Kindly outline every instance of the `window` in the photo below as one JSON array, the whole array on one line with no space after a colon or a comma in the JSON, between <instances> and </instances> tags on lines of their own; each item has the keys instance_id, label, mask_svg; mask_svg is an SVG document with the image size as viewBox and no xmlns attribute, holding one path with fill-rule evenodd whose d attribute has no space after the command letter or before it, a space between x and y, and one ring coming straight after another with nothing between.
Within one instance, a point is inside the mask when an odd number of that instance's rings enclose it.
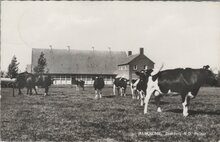
<instances>
[{"instance_id":1,"label":"window","mask_svg":"<svg viewBox=\"0 0 220 142\"><path fill-rule=\"evenodd\" d=\"M148 69L147 65L144 65L144 70L147 70Z\"/></svg>"},{"instance_id":2,"label":"window","mask_svg":"<svg viewBox=\"0 0 220 142\"><path fill-rule=\"evenodd\" d=\"M134 65L133 68L133 70L137 70L137 65Z\"/></svg>"},{"instance_id":3,"label":"window","mask_svg":"<svg viewBox=\"0 0 220 142\"><path fill-rule=\"evenodd\" d=\"M123 70L123 66L119 66L119 70Z\"/></svg>"}]
</instances>

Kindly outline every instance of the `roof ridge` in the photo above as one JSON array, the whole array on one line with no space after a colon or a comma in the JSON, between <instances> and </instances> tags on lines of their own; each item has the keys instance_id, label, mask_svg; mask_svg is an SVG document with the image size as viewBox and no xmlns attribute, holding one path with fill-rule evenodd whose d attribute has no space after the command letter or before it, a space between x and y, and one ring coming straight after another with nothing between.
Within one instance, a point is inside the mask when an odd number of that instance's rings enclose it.
<instances>
[{"instance_id":1,"label":"roof ridge","mask_svg":"<svg viewBox=\"0 0 220 142\"><path fill-rule=\"evenodd\" d=\"M86 51L84 52L88 51L86 52L90 51L91 53L91 51L98 52L125 52L126 54L126 51L122 51L112 50L94 50L90 49L92 50L86 49L87 50L81 49L75 49L71 48L69 49L55 48L49 49L51 48L32 48L32 50L59 50L68 51L68 50L72 51L70 50L75 51L73 50L78 51L83 51L81 52Z\"/></svg>"}]
</instances>

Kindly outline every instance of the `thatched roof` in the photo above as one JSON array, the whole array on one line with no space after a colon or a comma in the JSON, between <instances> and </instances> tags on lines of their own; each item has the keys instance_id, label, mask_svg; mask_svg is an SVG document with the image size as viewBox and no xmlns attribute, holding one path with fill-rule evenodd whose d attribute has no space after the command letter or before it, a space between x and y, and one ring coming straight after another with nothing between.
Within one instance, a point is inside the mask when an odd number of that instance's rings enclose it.
<instances>
[{"instance_id":1,"label":"thatched roof","mask_svg":"<svg viewBox=\"0 0 220 142\"><path fill-rule=\"evenodd\" d=\"M45 68L49 69L49 73L64 74L114 74L114 73L117 69L118 64L122 62L127 57L126 52L122 51L112 51L82 50L78 50L72 49L68 50L62 49L39 49L34 48L33 50L32 48L32 67L36 66L37 64L38 59L42 51L45 55L43 56L46 58L47 62L47 67Z\"/></svg>"}]
</instances>

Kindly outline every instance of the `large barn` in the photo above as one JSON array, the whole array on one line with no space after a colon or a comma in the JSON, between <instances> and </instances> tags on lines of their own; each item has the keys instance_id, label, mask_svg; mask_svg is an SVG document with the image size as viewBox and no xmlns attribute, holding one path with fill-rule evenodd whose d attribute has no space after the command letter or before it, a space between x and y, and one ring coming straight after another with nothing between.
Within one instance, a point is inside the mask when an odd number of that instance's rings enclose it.
<instances>
[{"instance_id":1,"label":"large barn","mask_svg":"<svg viewBox=\"0 0 220 142\"><path fill-rule=\"evenodd\" d=\"M134 71L141 69L141 67L145 65L149 68L153 68L154 63L143 54L143 48L140 48L142 54L132 55L130 50L127 55L125 51L115 51L107 50L109 51L87 50L63 49L45 49L33 48L32 51L31 72L33 72L33 69L37 64L38 59L42 51L47 61L47 65L46 70L51 75L54 80L53 84L72 84L73 78L80 80L84 80L86 84L93 84L92 78L93 76L102 75L104 78L106 84L112 84L114 78L122 73L124 75L127 69L129 74L124 76L130 79L133 77ZM132 67L137 65L136 70Z\"/></svg>"},{"instance_id":2,"label":"large barn","mask_svg":"<svg viewBox=\"0 0 220 142\"><path fill-rule=\"evenodd\" d=\"M98 75L102 75L105 79L105 83L108 84L112 84L112 82L114 78L117 74L113 73L117 70L117 65L127 57L126 52L122 51L113 51L107 50L109 51L87 50L64 49L43 49L33 48L32 51L32 68L37 65L37 61L42 51L47 61L47 65L46 70L50 75L51 73L53 80L54 78L54 84L71 84L73 78L80 80L84 80L86 85L87 84L91 84L92 82L92 77Z\"/></svg>"}]
</instances>

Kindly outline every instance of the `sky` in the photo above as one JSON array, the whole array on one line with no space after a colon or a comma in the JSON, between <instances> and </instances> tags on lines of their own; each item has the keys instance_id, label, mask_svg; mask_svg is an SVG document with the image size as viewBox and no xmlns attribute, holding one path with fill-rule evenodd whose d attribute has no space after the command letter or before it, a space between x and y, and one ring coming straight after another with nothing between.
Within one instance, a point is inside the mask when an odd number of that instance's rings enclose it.
<instances>
[{"instance_id":1,"label":"sky","mask_svg":"<svg viewBox=\"0 0 220 142\"><path fill-rule=\"evenodd\" d=\"M131 51L138 54L140 46L144 48L145 55L155 62L155 67L159 66L163 63L165 69L184 67L200 68L204 65L209 65L215 70L220 69L220 2L160 2L156 1L152 2L141 1L98 1L94 2L90 1L1 1L1 70L7 71L8 66L14 54L18 59L20 71L24 71L27 64L31 64L31 48L50 48L49 44L55 49L66 49L69 45L71 49L92 50L92 46L96 50L109 50L109 48L113 51Z\"/></svg>"}]
</instances>

